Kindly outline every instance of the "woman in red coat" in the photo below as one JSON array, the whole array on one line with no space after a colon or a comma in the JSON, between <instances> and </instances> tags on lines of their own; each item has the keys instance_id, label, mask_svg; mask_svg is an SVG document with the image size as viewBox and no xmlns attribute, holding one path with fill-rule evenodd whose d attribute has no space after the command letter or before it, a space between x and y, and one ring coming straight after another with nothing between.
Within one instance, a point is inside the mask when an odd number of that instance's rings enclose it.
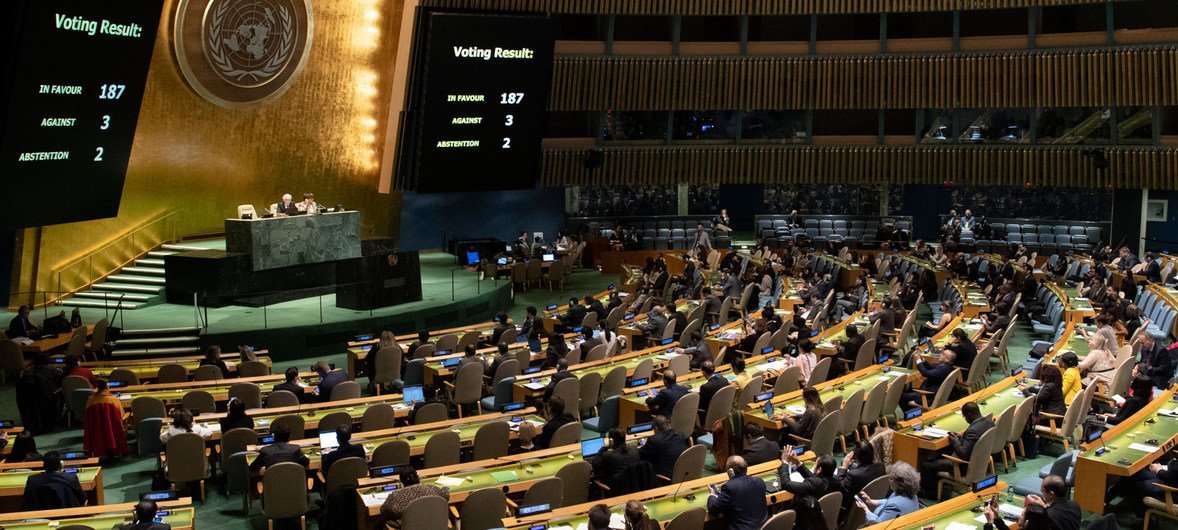
<instances>
[{"instance_id":1,"label":"woman in red coat","mask_svg":"<svg viewBox=\"0 0 1178 530\"><path fill-rule=\"evenodd\" d=\"M128 453L128 445L126 439L126 433L123 423L123 409L120 400L109 391L106 380L98 378L95 384L95 391L87 400L84 423L84 450L97 457L120 457Z\"/></svg>"}]
</instances>

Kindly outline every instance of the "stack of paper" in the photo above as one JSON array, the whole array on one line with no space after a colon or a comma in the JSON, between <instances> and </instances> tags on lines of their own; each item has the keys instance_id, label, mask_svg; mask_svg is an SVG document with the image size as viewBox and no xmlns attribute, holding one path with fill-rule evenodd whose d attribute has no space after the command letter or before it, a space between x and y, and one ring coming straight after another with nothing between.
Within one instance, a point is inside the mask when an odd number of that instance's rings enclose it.
<instances>
[{"instance_id":1,"label":"stack of paper","mask_svg":"<svg viewBox=\"0 0 1178 530\"><path fill-rule=\"evenodd\" d=\"M936 428L928 427L923 430L922 435L929 438L942 438L948 436L948 431L942 429Z\"/></svg>"},{"instance_id":2,"label":"stack of paper","mask_svg":"<svg viewBox=\"0 0 1178 530\"><path fill-rule=\"evenodd\" d=\"M465 483L465 480L461 478L441 476L436 481L437 484L442 486L449 487L456 487Z\"/></svg>"}]
</instances>

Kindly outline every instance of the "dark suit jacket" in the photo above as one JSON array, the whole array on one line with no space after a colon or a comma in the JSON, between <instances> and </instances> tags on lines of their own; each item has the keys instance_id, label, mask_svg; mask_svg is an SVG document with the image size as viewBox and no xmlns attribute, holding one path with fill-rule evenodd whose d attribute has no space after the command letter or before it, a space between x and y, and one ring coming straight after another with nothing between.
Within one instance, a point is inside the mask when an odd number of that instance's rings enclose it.
<instances>
[{"instance_id":1,"label":"dark suit jacket","mask_svg":"<svg viewBox=\"0 0 1178 530\"><path fill-rule=\"evenodd\" d=\"M649 438L646 444L639 449L639 459L650 463L654 469L655 473L668 477L674 472L674 466L679 455L689 448L689 444L686 438L681 434L669 428L658 432Z\"/></svg>"},{"instance_id":2,"label":"dark suit jacket","mask_svg":"<svg viewBox=\"0 0 1178 530\"><path fill-rule=\"evenodd\" d=\"M1047 507L1046 511L1053 530L1079 530L1081 519L1081 511L1078 505L1069 499L1059 499Z\"/></svg>"},{"instance_id":3,"label":"dark suit jacket","mask_svg":"<svg viewBox=\"0 0 1178 530\"><path fill-rule=\"evenodd\" d=\"M538 449L545 449L549 447L551 440L553 436L559 428L569 423L577 421L570 413L566 412L548 421L543 427L541 431L533 440L534 447Z\"/></svg>"},{"instance_id":4,"label":"dark suit jacket","mask_svg":"<svg viewBox=\"0 0 1178 530\"><path fill-rule=\"evenodd\" d=\"M658 392L654 397L648 398L647 403L652 415L661 415L670 418L674 407L678 400L690 392L688 388L677 384L670 387L667 387Z\"/></svg>"},{"instance_id":5,"label":"dark suit jacket","mask_svg":"<svg viewBox=\"0 0 1178 530\"><path fill-rule=\"evenodd\" d=\"M589 461L593 468L593 475L595 479L604 483L612 489L614 489L615 480L620 472L628 466L638 463L639 458L637 449L628 447L625 452L613 449L605 450L590 458Z\"/></svg>"},{"instance_id":6,"label":"dark suit jacket","mask_svg":"<svg viewBox=\"0 0 1178 530\"><path fill-rule=\"evenodd\" d=\"M921 362L917 364L917 368L922 375L926 379L921 385L921 389L930 392L936 392L940 386L955 368L955 366L945 363L929 364Z\"/></svg>"},{"instance_id":7,"label":"dark suit jacket","mask_svg":"<svg viewBox=\"0 0 1178 530\"><path fill-rule=\"evenodd\" d=\"M203 366L210 365L215 366L219 368L221 372L222 378L230 378L229 369L226 363L222 360L212 361L208 359L203 359L199 362L199 366Z\"/></svg>"},{"instance_id":8,"label":"dark suit jacket","mask_svg":"<svg viewBox=\"0 0 1178 530\"><path fill-rule=\"evenodd\" d=\"M59 472L44 472L28 477L24 491L21 509L26 511L59 509L83 506L85 502L85 496L76 474Z\"/></svg>"},{"instance_id":9,"label":"dark suit jacket","mask_svg":"<svg viewBox=\"0 0 1178 530\"><path fill-rule=\"evenodd\" d=\"M171 530L170 524L162 523L150 522L148 523L129 523L118 526L119 530Z\"/></svg>"},{"instance_id":10,"label":"dark suit jacket","mask_svg":"<svg viewBox=\"0 0 1178 530\"><path fill-rule=\"evenodd\" d=\"M292 200L291 204L287 206L280 200L277 204L275 213L280 214L297 214L299 211L297 207L298 203Z\"/></svg>"},{"instance_id":11,"label":"dark suit jacket","mask_svg":"<svg viewBox=\"0 0 1178 530\"><path fill-rule=\"evenodd\" d=\"M1037 411L1060 415L1066 414L1066 406L1061 388L1058 384L1050 383L1037 388L1029 388L1028 391L1036 394L1036 398L1035 407Z\"/></svg>"},{"instance_id":12,"label":"dark suit jacket","mask_svg":"<svg viewBox=\"0 0 1178 530\"><path fill-rule=\"evenodd\" d=\"M295 382L284 382L274 386L273 391L285 390L291 392L299 399L300 403L305 403L307 399L305 392L305 388Z\"/></svg>"},{"instance_id":13,"label":"dark suit jacket","mask_svg":"<svg viewBox=\"0 0 1178 530\"><path fill-rule=\"evenodd\" d=\"M842 358L847 360L853 363L856 359L860 349L866 341L866 336L859 334L845 341L842 346L843 348L843 353Z\"/></svg>"},{"instance_id":14,"label":"dark suit jacket","mask_svg":"<svg viewBox=\"0 0 1178 530\"><path fill-rule=\"evenodd\" d=\"M749 466L760 464L766 462L770 462L780 457L781 451L781 447L778 443L763 437L762 437L746 445L743 456Z\"/></svg>"},{"instance_id":15,"label":"dark suit jacket","mask_svg":"<svg viewBox=\"0 0 1178 530\"><path fill-rule=\"evenodd\" d=\"M8 328L7 335L9 339L14 339L20 337L27 337L30 331L38 328L28 319L17 315L12 319Z\"/></svg>"},{"instance_id":16,"label":"dark suit jacket","mask_svg":"<svg viewBox=\"0 0 1178 530\"><path fill-rule=\"evenodd\" d=\"M562 370L553 375L547 388L545 389L544 400L547 401L552 398L552 394L557 384L564 379L575 377L569 370Z\"/></svg>"},{"instance_id":17,"label":"dark suit jacket","mask_svg":"<svg viewBox=\"0 0 1178 530\"><path fill-rule=\"evenodd\" d=\"M322 457L322 470L325 477L332 464L345 458L354 457L365 458L366 452L362 444L353 444L349 443L345 445L343 443L336 449Z\"/></svg>"},{"instance_id":18,"label":"dark suit jacket","mask_svg":"<svg viewBox=\"0 0 1178 530\"><path fill-rule=\"evenodd\" d=\"M971 367L978 353L976 346L973 342L967 340L962 342L957 346L951 346L947 349L954 351L956 356L953 365L960 368L967 370ZM1006 323L1009 324L1009 319Z\"/></svg>"},{"instance_id":19,"label":"dark suit jacket","mask_svg":"<svg viewBox=\"0 0 1178 530\"><path fill-rule=\"evenodd\" d=\"M700 397L700 409L706 412L715 393L729 384L726 378L722 376L714 374L705 384L701 386L699 391ZM704 429L710 430L712 426L704 425Z\"/></svg>"},{"instance_id":20,"label":"dark suit jacket","mask_svg":"<svg viewBox=\"0 0 1178 530\"><path fill-rule=\"evenodd\" d=\"M985 432L991 428L995 427L994 421L986 416L982 416L971 423L961 436L957 437L955 442L951 439L954 456L963 460L968 460L971 452L975 444Z\"/></svg>"},{"instance_id":21,"label":"dark suit jacket","mask_svg":"<svg viewBox=\"0 0 1178 530\"><path fill-rule=\"evenodd\" d=\"M832 490L832 486L827 479L814 475L804 464L797 467L797 471L804 479L800 482L795 482L790 479L790 464L782 463L778 470L778 474L780 481L782 490L791 492L795 497L806 496L811 496L818 500Z\"/></svg>"},{"instance_id":22,"label":"dark suit jacket","mask_svg":"<svg viewBox=\"0 0 1178 530\"><path fill-rule=\"evenodd\" d=\"M503 323L499 323L494 327L491 339L490 344L495 345L499 343L500 339L504 332L508 330L513 328L513 326L509 324Z\"/></svg>"},{"instance_id":23,"label":"dark suit jacket","mask_svg":"<svg viewBox=\"0 0 1178 530\"><path fill-rule=\"evenodd\" d=\"M680 312L681 313L675 313L673 319L675 323L675 337L678 338L680 337L684 329L688 324L686 315Z\"/></svg>"},{"instance_id":24,"label":"dark suit jacket","mask_svg":"<svg viewBox=\"0 0 1178 530\"><path fill-rule=\"evenodd\" d=\"M586 308L579 304L577 304L572 306L561 320L567 326L573 327L581 325L584 318L587 314Z\"/></svg>"},{"instance_id":25,"label":"dark suit jacket","mask_svg":"<svg viewBox=\"0 0 1178 530\"><path fill-rule=\"evenodd\" d=\"M766 488L764 481L757 477L743 475L731 479L721 486L718 494L709 496L707 503L708 512L714 514L723 514L729 530L758 530L767 518L767 507L765 502Z\"/></svg>"},{"instance_id":26,"label":"dark suit jacket","mask_svg":"<svg viewBox=\"0 0 1178 530\"><path fill-rule=\"evenodd\" d=\"M333 370L321 378L318 386L319 394L318 398L320 402L326 402L330 401L331 391L338 385L343 382L351 380L348 375L344 370Z\"/></svg>"},{"instance_id":27,"label":"dark suit jacket","mask_svg":"<svg viewBox=\"0 0 1178 530\"><path fill-rule=\"evenodd\" d=\"M895 314L891 309L885 308L876 313L870 320L873 323L877 321L881 321L880 328L881 331L890 333L895 330Z\"/></svg>"},{"instance_id":28,"label":"dark suit jacket","mask_svg":"<svg viewBox=\"0 0 1178 530\"><path fill-rule=\"evenodd\" d=\"M874 463L868 466L860 467L854 467L844 470L840 467L835 474L835 486L844 493L844 506L848 506L853 503L853 499L872 481L886 474L886 469L882 463Z\"/></svg>"},{"instance_id":29,"label":"dark suit jacket","mask_svg":"<svg viewBox=\"0 0 1178 530\"><path fill-rule=\"evenodd\" d=\"M259 455L250 466L251 472L256 472L265 467L285 462L294 462L306 467L310 464L307 456L303 454L299 446L285 442L281 442L263 446L259 451Z\"/></svg>"},{"instance_id":30,"label":"dark suit jacket","mask_svg":"<svg viewBox=\"0 0 1178 530\"><path fill-rule=\"evenodd\" d=\"M608 316L608 311L602 304L599 300L594 300L592 305L588 308L597 314L598 321L604 321Z\"/></svg>"}]
</instances>

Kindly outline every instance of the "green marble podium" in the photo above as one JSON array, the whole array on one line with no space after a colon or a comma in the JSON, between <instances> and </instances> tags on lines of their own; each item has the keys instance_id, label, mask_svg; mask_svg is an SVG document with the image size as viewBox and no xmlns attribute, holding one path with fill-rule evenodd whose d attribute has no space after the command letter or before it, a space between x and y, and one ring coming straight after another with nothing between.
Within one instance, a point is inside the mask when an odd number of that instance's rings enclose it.
<instances>
[{"instance_id":1,"label":"green marble podium","mask_svg":"<svg viewBox=\"0 0 1178 530\"><path fill-rule=\"evenodd\" d=\"M225 219L226 252L247 254L251 255L252 269L256 271L343 260L361 257L360 232L360 213L355 211L262 219Z\"/></svg>"}]
</instances>

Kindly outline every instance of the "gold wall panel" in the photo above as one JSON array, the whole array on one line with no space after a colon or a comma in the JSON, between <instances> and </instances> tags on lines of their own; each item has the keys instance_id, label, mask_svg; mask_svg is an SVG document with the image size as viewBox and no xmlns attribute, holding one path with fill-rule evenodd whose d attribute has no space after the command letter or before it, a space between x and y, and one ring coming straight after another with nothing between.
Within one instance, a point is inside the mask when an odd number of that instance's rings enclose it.
<instances>
[{"instance_id":1,"label":"gold wall panel","mask_svg":"<svg viewBox=\"0 0 1178 530\"><path fill-rule=\"evenodd\" d=\"M736 57L710 58L644 57L557 57L548 109L555 111L615 110L802 109L953 108L1119 106L1157 106L1178 104L1178 47L1168 46L1091 51L1051 50L1045 51L975 54L823 57Z\"/></svg>"},{"instance_id":2,"label":"gold wall panel","mask_svg":"<svg viewBox=\"0 0 1178 530\"><path fill-rule=\"evenodd\" d=\"M495 11L520 11L579 14L660 15L785 15L840 14L890 12L919 12L1078 5L1091 4L1104 4L1102 0L710 0L423 0L424 6Z\"/></svg>"},{"instance_id":3,"label":"gold wall panel","mask_svg":"<svg viewBox=\"0 0 1178 530\"><path fill-rule=\"evenodd\" d=\"M587 173L583 164L587 154L584 149L554 148L544 150L540 186L604 185L737 184L771 183L932 184L954 183L1003 186L1121 187L1126 188L1178 189L1178 181L1172 177L1178 169L1178 148L1105 147L1110 167L1105 171L1097 171L1091 158L1084 155L1085 148L938 146L753 146L683 147L602 148L603 166Z\"/></svg>"},{"instance_id":4,"label":"gold wall panel","mask_svg":"<svg viewBox=\"0 0 1178 530\"><path fill-rule=\"evenodd\" d=\"M236 215L236 205L249 203L262 210L285 193L314 192L320 203L362 210L365 236L397 234L401 195L376 193L390 96L391 70L396 56L403 0L338 0L314 2L314 43L304 72L284 96L260 106L232 110L215 106L191 91L180 75L171 41L175 0L165 2L118 217L109 219L44 227L38 249L35 237L25 237L18 291L56 289L54 270L102 246L137 225L171 211L178 212L176 231L182 235L223 231L223 219ZM31 264L40 256L35 280Z\"/></svg>"}]
</instances>

